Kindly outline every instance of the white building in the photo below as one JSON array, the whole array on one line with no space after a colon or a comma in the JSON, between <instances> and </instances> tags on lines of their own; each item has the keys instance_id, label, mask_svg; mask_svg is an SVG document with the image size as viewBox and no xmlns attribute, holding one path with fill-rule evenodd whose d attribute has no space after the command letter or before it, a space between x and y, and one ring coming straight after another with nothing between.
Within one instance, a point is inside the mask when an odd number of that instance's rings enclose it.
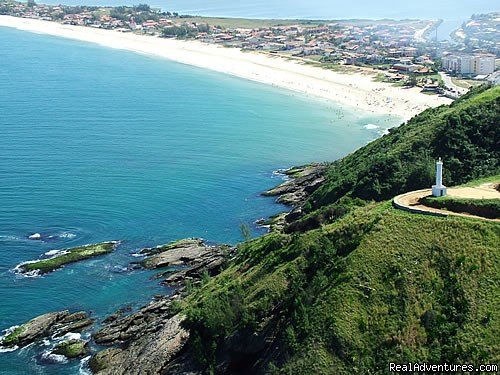
<instances>
[{"instance_id":1,"label":"white building","mask_svg":"<svg viewBox=\"0 0 500 375\"><path fill-rule=\"evenodd\" d=\"M495 57L496 56L492 55L482 54L484 55L476 55L473 61L473 70L474 74L479 75L488 75L494 72L495 70Z\"/></svg>"},{"instance_id":2,"label":"white building","mask_svg":"<svg viewBox=\"0 0 500 375\"><path fill-rule=\"evenodd\" d=\"M495 55L485 54L477 54L473 55L465 54L445 54L442 58L443 69L462 75L489 75L495 71Z\"/></svg>"},{"instance_id":3,"label":"white building","mask_svg":"<svg viewBox=\"0 0 500 375\"><path fill-rule=\"evenodd\" d=\"M472 66L472 56L466 55L460 55L451 54L443 56L442 61L443 69L459 74L466 75L473 73Z\"/></svg>"}]
</instances>

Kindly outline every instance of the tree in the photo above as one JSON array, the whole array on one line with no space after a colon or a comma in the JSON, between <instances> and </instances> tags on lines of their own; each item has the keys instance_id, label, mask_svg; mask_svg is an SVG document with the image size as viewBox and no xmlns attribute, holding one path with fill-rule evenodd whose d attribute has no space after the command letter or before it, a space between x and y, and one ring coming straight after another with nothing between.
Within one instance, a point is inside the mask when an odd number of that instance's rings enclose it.
<instances>
[{"instance_id":1,"label":"tree","mask_svg":"<svg viewBox=\"0 0 500 375\"><path fill-rule=\"evenodd\" d=\"M411 74L409 77L408 82L407 80L407 85L410 86L416 86L417 84L417 80L415 76L416 75Z\"/></svg>"},{"instance_id":2,"label":"tree","mask_svg":"<svg viewBox=\"0 0 500 375\"><path fill-rule=\"evenodd\" d=\"M36 4L34 0L28 0L27 2L27 6L30 8L32 8L36 6Z\"/></svg>"},{"instance_id":3,"label":"tree","mask_svg":"<svg viewBox=\"0 0 500 375\"><path fill-rule=\"evenodd\" d=\"M150 12L151 10L149 5L145 4L140 4L136 6L133 8L137 11L146 12Z\"/></svg>"}]
</instances>

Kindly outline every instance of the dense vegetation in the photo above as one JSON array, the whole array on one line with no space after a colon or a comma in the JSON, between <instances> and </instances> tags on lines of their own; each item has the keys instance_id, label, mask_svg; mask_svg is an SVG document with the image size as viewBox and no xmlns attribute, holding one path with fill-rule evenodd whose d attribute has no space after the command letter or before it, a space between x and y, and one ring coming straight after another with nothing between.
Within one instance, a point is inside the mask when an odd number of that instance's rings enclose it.
<instances>
[{"instance_id":1,"label":"dense vegetation","mask_svg":"<svg viewBox=\"0 0 500 375\"><path fill-rule=\"evenodd\" d=\"M444 106L427 110L404 125L392 130L389 134L331 165L328 175L328 181L314 195L310 202L309 209L317 208L336 201L345 195L370 200L387 200L400 193L430 186L434 178L434 163L437 158L442 157L445 162L445 184L451 186L484 176L496 174L500 171L500 133L497 128L500 123L500 86L489 90L483 85L450 106Z\"/></svg>"},{"instance_id":2,"label":"dense vegetation","mask_svg":"<svg viewBox=\"0 0 500 375\"><path fill-rule=\"evenodd\" d=\"M498 173L500 88L488 89L483 88L450 106L427 111L391 133L331 165L326 183L311 197L304 216L288 225L282 232L274 232L239 246L236 259L217 277L207 278L180 306L188 316L187 324L192 333L188 350L201 367L217 373L328 374L386 374L390 362L467 363L498 363L500 359L500 276L500 227L498 223L455 217L442 218L411 214L392 208L390 202L381 202L403 191L429 186L432 181L434 159L439 156L445 158L446 182L451 185Z\"/></svg>"},{"instance_id":3,"label":"dense vegetation","mask_svg":"<svg viewBox=\"0 0 500 375\"><path fill-rule=\"evenodd\" d=\"M445 209L453 212L462 213L467 213L492 219L496 219L500 218L500 199L463 199L451 197L442 197L438 198L430 197L425 197L421 202L427 206L441 209Z\"/></svg>"}]
</instances>

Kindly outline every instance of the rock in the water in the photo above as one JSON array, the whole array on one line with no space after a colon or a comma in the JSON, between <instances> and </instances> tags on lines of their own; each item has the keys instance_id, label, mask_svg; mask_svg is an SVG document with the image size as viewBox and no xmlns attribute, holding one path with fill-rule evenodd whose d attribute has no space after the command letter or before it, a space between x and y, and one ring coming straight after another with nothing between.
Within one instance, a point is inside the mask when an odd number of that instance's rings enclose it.
<instances>
[{"instance_id":1,"label":"rock in the water","mask_svg":"<svg viewBox=\"0 0 500 375\"><path fill-rule=\"evenodd\" d=\"M204 244L203 240L199 239L188 239L175 242L171 244L161 246L151 249L145 249L141 250L141 253L151 255L142 263L145 268L153 269L185 264L195 260L210 252L212 249Z\"/></svg>"},{"instance_id":2,"label":"rock in the water","mask_svg":"<svg viewBox=\"0 0 500 375\"><path fill-rule=\"evenodd\" d=\"M112 252L119 244L118 240L117 241L106 242L76 247L68 249L52 251L44 255L50 254L50 256L37 260L23 263L17 266L15 270L23 274L44 274L55 270L67 264L76 262L82 260L95 257Z\"/></svg>"},{"instance_id":3,"label":"rock in the water","mask_svg":"<svg viewBox=\"0 0 500 375\"><path fill-rule=\"evenodd\" d=\"M176 271L170 270L164 270L159 276L167 278L162 282L176 288L175 294L169 297L157 296L152 302L135 312L125 316L123 311L119 311L104 320L104 326L92 336L97 345L114 346L94 354L89 362L90 369L95 373L102 375L137 374L162 374L173 358L176 358L189 338L189 333L182 326L184 317L178 314L178 310L172 302L180 298L186 280L198 283L204 274L214 275L220 271L226 259L234 254L234 250L228 246L210 246L200 239L186 239L171 244L141 250L140 253L147 256L142 265L148 268L157 269L174 265L183 266Z\"/></svg>"},{"instance_id":4,"label":"rock in the water","mask_svg":"<svg viewBox=\"0 0 500 375\"><path fill-rule=\"evenodd\" d=\"M176 272L183 273L196 269L205 269L209 271L215 267L220 266L223 262L222 260L233 250L228 246L223 245L219 246L209 246L201 239L185 239L167 245L159 246L155 248L147 248L140 251L139 253L149 255L142 263L145 268L152 269L158 269L173 266L187 266L188 270L181 270ZM171 274L172 270L166 273Z\"/></svg>"},{"instance_id":5,"label":"rock in the water","mask_svg":"<svg viewBox=\"0 0 500 375\"><path fill-rule=\"evenodd\" d=\"M35 233L28 236L29 241L30 240L41 240L42 237L40 233Z\"/></svg>"},{"instance_id":6,"label":"rock in the water","mask_svg":"<svg viewBox=\"0 0 500 375\"><path fill-rule=\"evenodd\" d=\"M313 164L308 166L292 168L284 172L292 179L262 194L266 196L277 196L277 202L296 207L302 205L306 200L325 180L326 165L320 164Z\"/></svg>"},{"instance_id":7,"label":"rock in the water","mask_svg":"<svg viewBox=\"0 0 500 375\"><path fill-rule=\"evenodd\" d=\"M313 193L323 184L326 179L325 175L327 168L327 164L313 164L302 167L296 167L289 169L283 172L291 179L274 188L263 193L264 196L275 196L278 203L285 204L294 208L290 213L285 213L278 215L270 220L270 230L281 232L291 222L302 216L303 212L303 206L312 193Z\"/></svg>"},{"instance_id":8,"label":"rock in the water","mask_svg":"<svg viewBox=\"0 0 500 375\"><path fill-rule=\"evenodd\" d=\"M80 340L67 340L57 344L52 352L54 354L63 355L67 358L71 359L81 357L88 353L87 346L87 342Z\"/></svg>"},{"instance_id":9,"label":"rock in the water","mask_svg":"<svg viewBox=\"0 0 500 375\"><path fill-rule=\"evenodd\" d=\"M112 345L125 343L147 333L156 331L173 314L169 314L171 301L170 299L165 297L163 299L154 301L132 314L121 317L121 313L113 315L113 319L105 319L106 325L96 332L93 336L95 342L100 345Z\"/></svg>"},{"instance_id":10,"label":"rock in the water","mask_svg":"<svg viewBox=\"0 0 500 375\"><path fill-rule=\"evenodd\" d=\"M25 346L31 343L53 335L60 336L71 331L79 331L93 323L86 312L82 312L71 314L67 310L65 311L48 313L37 317L22 325L16 328L9 334L4 337L0 342L0 346L11 348L16 346L21 347Z\"/></svg>"}]
</instances>

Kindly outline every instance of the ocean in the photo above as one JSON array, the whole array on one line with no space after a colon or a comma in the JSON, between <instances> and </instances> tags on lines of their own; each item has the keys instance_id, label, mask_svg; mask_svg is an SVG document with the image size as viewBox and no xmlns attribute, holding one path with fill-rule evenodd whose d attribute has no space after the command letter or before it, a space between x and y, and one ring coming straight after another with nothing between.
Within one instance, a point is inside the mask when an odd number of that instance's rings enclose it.
<instances>
[{"instance_id":1,"label":"ocean","mask_svg":"<svg viewBox=\"0 0 500 375\"><path fill-rule=\"evenodd\" d=\"M277 169L314 161L334 160L365 144L399 122L397 118L362 113L306 96L229 76L141 55L80 42L0 27L0 269L0 329L5 329L47 312L66 309L90 311L97 320L128 304L135 308L150 300L155 294L168 293L148 271L128 271L127 266L136 259L131 255L141 247L152 246L187 237L202 237L210 241L234 244L241 240L240 223L251 225L255 236L264 232L253 225L255 220L284 210L271 199L260 196L261 192L281 182L282 178L274 173ZM66 267L44 277L28 278L17 275L12 271L20 262L35 259L46 251L108 240L122 240L120 248L113 254ZM78 374L81 370L79 361L49 363L44 355L51 343L43 343L12 352L0 352L0 374ZM28 235L40 232L47 241L28 241Z\"/></svg>"}]
</instances>

